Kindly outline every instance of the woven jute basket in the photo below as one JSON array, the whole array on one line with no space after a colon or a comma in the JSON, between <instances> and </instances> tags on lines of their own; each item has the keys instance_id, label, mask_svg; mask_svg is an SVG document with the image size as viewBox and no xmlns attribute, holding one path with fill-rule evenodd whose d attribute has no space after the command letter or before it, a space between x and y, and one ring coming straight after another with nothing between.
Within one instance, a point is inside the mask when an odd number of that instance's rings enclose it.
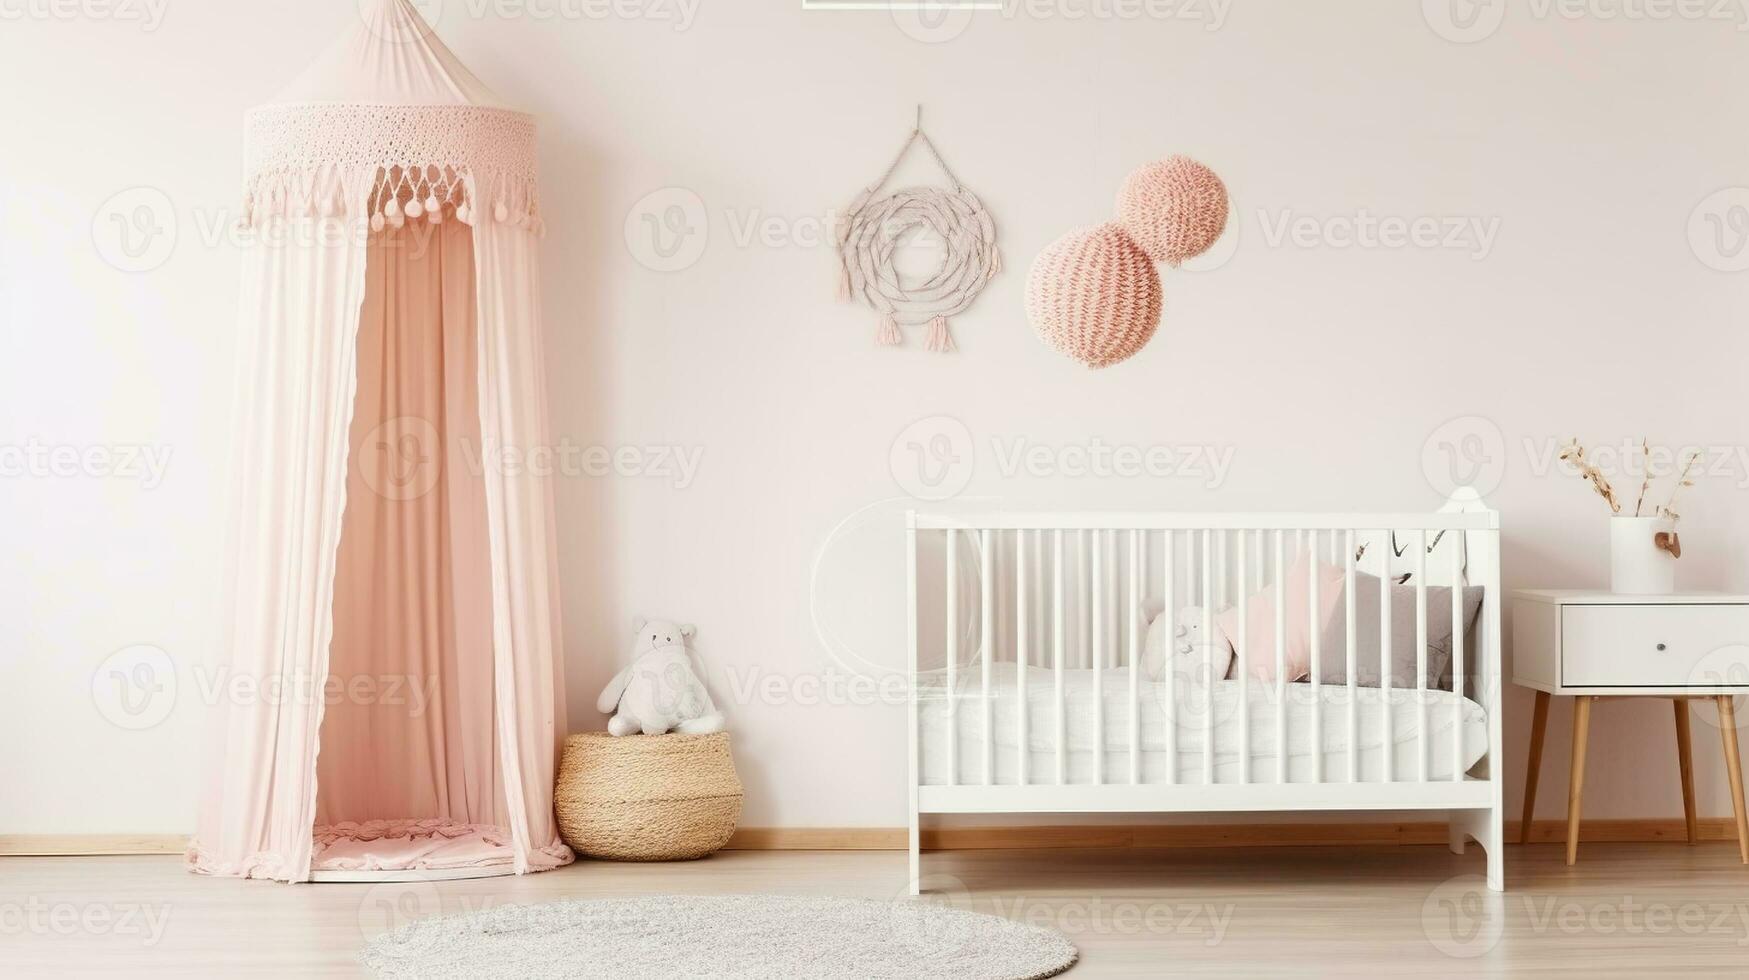
<instances>
[{"instance_id":1,"label":"woven jute basket","mask_svg":"<svg viewBox=\"0 0 1749 980\"><path fill-rule=\"evenodd\" d=\"M562 838L576 852L590 857L627 861L689 860L705 857L725 845L736 827L744 793L731 757L728 734L690 735L681 734L610 736L602 731L570 735L565 741L555 793L555 808Z\"/></svg>"}]
</instances>

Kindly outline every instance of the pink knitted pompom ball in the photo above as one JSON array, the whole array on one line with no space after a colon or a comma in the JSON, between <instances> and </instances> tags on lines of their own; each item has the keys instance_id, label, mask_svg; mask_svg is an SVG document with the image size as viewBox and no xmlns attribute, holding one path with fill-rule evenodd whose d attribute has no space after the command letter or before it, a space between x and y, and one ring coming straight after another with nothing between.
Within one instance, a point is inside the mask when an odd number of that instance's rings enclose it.
<instances>
[{"instance_id":1,"label":"pink knitted pompom ball","mask_svg":"<svg viewBox=\"0 0 1749 980\"><path fill-rule=\"evenodd\" d=\"M1033 263L1027 279L1026 306L1028 317L1039 337L1052 348L1093 368L1105 367L1127 359L1144 347L1157 329L1162 309L1162 294L1157 270L1152 260L1120 226L1111 223L1067 233L1040 252Z\"/></svg>"},{"instance_id":2,"label":"pink knitted pompom ball","mask_svg":"<svg viewBox=\"0 0 1749 980\"><path fill-rule=\"evenodd\" d=\"M1139 167L1126 178L1117 203L1119 220L1133 239L1153 260L1175 266L1208 250L1220 236L1227 222L1229 204L1226 187L1211 169L1185 156L1177 155Z\"/></svg>"}]
</instances>

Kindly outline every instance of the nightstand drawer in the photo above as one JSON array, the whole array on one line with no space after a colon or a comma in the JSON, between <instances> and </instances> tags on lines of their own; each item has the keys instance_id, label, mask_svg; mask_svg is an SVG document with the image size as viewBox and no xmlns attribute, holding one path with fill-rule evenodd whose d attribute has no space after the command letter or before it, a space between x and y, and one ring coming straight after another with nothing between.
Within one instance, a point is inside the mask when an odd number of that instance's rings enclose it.
<instances>
[{"instance_id":1,"label":"nightstand drawer","mask_svg":"<svg viewBox=\"0 0 1749 980\"><path fill-rule=\"evenodd\" d=\"M1569 687L1616 686L1668 687L1709 686L1737 683L1749 678L1749 604L1615 604L1611 605L1565 605L1562 610L1562 685Z\"/></svg>"}]
</instances>

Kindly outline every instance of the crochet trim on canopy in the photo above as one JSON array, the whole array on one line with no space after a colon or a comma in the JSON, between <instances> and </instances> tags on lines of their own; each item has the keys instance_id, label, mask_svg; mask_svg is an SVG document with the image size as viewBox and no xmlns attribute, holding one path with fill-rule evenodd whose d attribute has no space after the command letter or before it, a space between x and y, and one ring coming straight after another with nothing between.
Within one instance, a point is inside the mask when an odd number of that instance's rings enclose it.
<instances>
[{"instance_id":1,"label":"crochet trim on canopy","mask_svg":"<svg viewBox=\"0 0 1749 980\"><path fill-rule=\"evenodd\" d=\"M528 114L499 108L468 105L321 104L261 106L246 114L247 149L243 224L250 227L275 217L337 216L350 219L361 205L375 230L422 217L435 224L448 214L470 225L481 216L540 229L536 188L535 122Z\"/></svg>"}]
</instances>

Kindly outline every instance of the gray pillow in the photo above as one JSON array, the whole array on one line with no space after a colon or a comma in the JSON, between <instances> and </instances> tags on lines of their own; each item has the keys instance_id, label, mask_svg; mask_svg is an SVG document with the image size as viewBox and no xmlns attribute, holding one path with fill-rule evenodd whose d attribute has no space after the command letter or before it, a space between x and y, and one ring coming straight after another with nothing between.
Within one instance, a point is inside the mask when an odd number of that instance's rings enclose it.
<instances>
[{"instance_id":1,"label":"gray pillow","mask_svg":"<svg viewBox=\"0 0 1749 980\"><path fill-rule=\"evenodd\" d=\"M1371 574L1355 573L1357 638L1356 647L1356 685L1364 687L1380 687L1380 580ZM1417 687L1416 614L1417 590L1413 583L1391 586L1391 687L1399 689ZM1427 675L1429 689L1451 689L1452 648L1451 594L1448 586L1427 587ZM1346 597L1339 599L1330 623L1321 634L1318 662L1314 667L1322 684L1346 685ZM1473 632L1483 595L1483 588L1469 585L1463 589L1462 604L1467 648Z\"/></svg>"}]
</instances>

